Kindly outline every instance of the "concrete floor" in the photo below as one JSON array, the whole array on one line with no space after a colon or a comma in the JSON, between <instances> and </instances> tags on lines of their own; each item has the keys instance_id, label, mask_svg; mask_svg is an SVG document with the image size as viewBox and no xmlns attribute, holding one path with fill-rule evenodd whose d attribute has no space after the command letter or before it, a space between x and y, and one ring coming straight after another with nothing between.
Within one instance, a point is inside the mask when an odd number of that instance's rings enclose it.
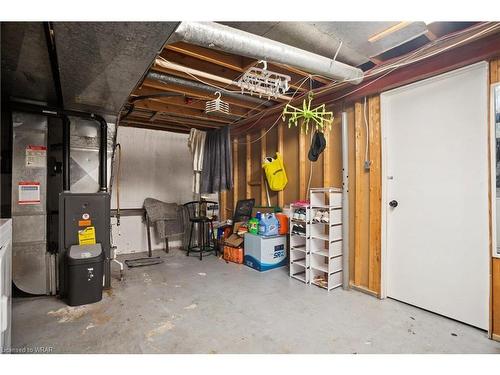
<instances>
[{"instance_id":1,"label":"concrete floor","mask_svg":"<svg viewBox=\"0 0 500 375\"><path fill-rule=\"evenodd\" d=\"M500 353L500 343L488 340L485 332L451 320L390 299L382 301L359 292L339 289L329 292L314 286L307 286L288 277L286 268L260 273L242 265L227 264L213 256L200 260L173 249L170 254L160 254L166 259L164 264L126 270L124 282L113 280L113 289L105 293L102 301L95 304L71 308L53 297L15 299L13 305L13 347L21 352L32 351L38 348L56 353Z\"/></svg>"}]
</instances>

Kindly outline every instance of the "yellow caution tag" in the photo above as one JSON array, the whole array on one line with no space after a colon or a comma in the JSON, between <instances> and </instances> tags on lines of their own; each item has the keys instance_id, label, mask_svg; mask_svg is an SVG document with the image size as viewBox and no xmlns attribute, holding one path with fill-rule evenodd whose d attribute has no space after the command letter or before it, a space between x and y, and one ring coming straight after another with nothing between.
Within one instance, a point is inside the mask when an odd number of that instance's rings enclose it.
<instances>
[{"instance_id":1,"label":"yellow caution tag","mask_svg":"<svg viewBox=\"0 0 500 375\"><path fill-rule=\"evenodd\" d=\"M95 227L91 226L78 231L78 235L79 245L91 245L96 244Z\"/></svg>"}]
</instances>

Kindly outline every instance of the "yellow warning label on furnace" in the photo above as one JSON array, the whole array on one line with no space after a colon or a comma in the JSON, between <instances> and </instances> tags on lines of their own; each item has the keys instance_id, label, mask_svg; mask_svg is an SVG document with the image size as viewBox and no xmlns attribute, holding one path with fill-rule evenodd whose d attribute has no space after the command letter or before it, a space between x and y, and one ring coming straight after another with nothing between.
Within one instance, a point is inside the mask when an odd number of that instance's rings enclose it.
<instances>
[{"instance_id":1,"label":"yellow warning label on furnace","mask_svg":"<svg viewBox=\"0 0 500 375\"><path fill-rule=\"evenodd\" d=\"M78 231L78 235L79 245L91 245L96 244L95 227L91 226Z\"/></svg>"}]
</instances>

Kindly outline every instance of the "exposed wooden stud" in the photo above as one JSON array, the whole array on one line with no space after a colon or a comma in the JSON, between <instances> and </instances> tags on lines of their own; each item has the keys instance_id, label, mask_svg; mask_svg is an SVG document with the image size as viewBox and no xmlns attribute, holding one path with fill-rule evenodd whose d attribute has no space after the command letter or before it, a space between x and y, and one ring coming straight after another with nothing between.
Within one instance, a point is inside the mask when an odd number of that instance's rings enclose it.
<instances>
[{"instance_id":1,"label":"exposed wooden stud","mask_svg":"<svg viewBox=\"0 0 500 375\"><path fill-rule=\"evenodd\" d=\"M368 288L380 295L381 267L381 143L380 120L380 97L378 95L369 99L368 103L369 117L369 158L371 161L369 176L369 254L369 281Z\"/></svg>"},{"instance_id":2,"label":"exposed wooden stud","mask_svg":"<svg viewBox=\"0 0 500 375\"><path fill-rule=\"evenodd\" d=\"M233 209L236 209L238 199L239 187L238 160L238 140L235 138L233 141Z\"/></svg>"},{"instance_id":3,"label":"exposed wooden stud","mask_svg":"<svg viewBox=\"0 0 500 375\"><path fill-rule=\"evenodd\" d=\"M500 82L500 59L495 59L490 62L490 83L493 84Z\"/></svg>"},{"instance_id":4,"label":"exposed wooden stud","mask_svg":"<svg viewBox=\"0 0 500 375\"><path fill-rule=\"evenodd\" d=\"M361 285L362 269L361 270L362 261L362 250L361 237L360 235L363 215L362 210L364 203L363 188L362 190L363 180L362 176L363 174L363 163L364 157L362 149L362 113L363 109L361 103L355 103L355 120L354 124L355 130L355 214L355 225L354 229L355 233L354 250L354 285Z\"/></svg>"},{"instance_id":5,"label":"exposed wooden stud","mask_svg":"<svg viewBox=\"0 0 500 375\"><path fill-rule=\"evenodd\" d=\"M305 200L307 195L306 188L306 134L300 130L299 141L299 200Z\"/></svg>"},{"instance_id":6,"label":"exposed wooden stud","mask_svg":"<svg viewBox=\"0 0 500 375\"><path fill-rule=\"evenodd\" d=\"M228 192L227 191L224 191L220 192L220 207L219 212L221 222L226 220L227 200L227 196Z\"/></svg>"},{"instance_id":7,"label":"exposed wooden stud","mask_svg":"<svg viewBox=\"0 0 500 375\"><path fill-rule=\"evenodd\" d=\"M251 189L251 142L250 144L251 139L250 134L246 134L245 138L246 142L246 166L245 170L246 178L245 183L246 181L246 193L245 195L246 199L250 199L252 194Z\"/></svg>"},{"instance_id":8,"label":"exposed wooden stud","mask_svg":"<svg viewBox=\"0 0 500 375\"><path fill-rule=\"evenodd\" d=\"M261 205L263 206L268 204L267 200L266 187L266 179L264 171L264 170L261 166L260 170L261 174ZM266 129L262 127L261 132L261 156L260 160L262 164L264 160L267 156L267 142Z\"/></svg>"},{"instance_id":9,"label":"exposed wooden stud","mask_svg":"<svg viewBox=\"0 0 500 375\"><path fill-rule=\"evenodd\" d=\"M278 125L277 134L277 150L283 158L283 152L284 126L282 122L281 121ZM284 204L284 191L282 191L284 190L278 191L278 206L283 208Z\"/></svg>"}]
</instances>

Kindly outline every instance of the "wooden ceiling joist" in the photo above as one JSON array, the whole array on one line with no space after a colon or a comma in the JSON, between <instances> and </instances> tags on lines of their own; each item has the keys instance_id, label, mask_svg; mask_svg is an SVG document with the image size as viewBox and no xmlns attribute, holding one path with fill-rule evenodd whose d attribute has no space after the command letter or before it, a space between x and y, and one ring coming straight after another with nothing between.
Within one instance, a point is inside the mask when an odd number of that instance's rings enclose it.
<instances>
[{"instance_id":1,"label":"wooden ceiling joist","mask_svg":"<svg viewBox=\"0 0 500 375\"><path fill-rule=\"evenodd\" d=\"M175 132L183 133L187 133L191 130L189 128L171 124L165 123L155 122L153 123L137 119L128 119L121 122L119 126L124 126L141 128L157 130L161 130Z\"/></svg>"},{"instance_id":2,"label":"wooden ceiling joist","mask_svg":"<svg viewBox=\"0 0 500 375\"><path fill-rule=\"evenodd\" d=\"M171 105L186 108L190 108L204 111L205 107L206 99L195 99L187 97L179 96L173 96L171 97L155 97L150 99L159 103L163 103L167 105ZM230 113L235 115L241 118L245 118L249 111L237 106L230 106ZM137 90L131 96L132 99L143 95L143 94ZM137 103L141 101L138 100L133 103Z\"/></svg>"},{"instance_id":3,"label":"wooden ceiling joist","mask_svg":"<svg viewBox=\"0 0 500 375\"><path fill-rule=\"evenodd\" d=\"M202 127L205 128L218 128L226 125L222 123L215 123L207 121L200 119L189 118L182 116L177 116L172 114L164 113L157 111L157 112L141 109L135 108L132 112L125 116L128 111L123 111L121 121L125 121L131 118L140 119L146 121L151 121L151 119L154 115L154 120L163 120L177 123L178 124L189 126L189 125Z\"/></svg>"},{"instance_id":4,"label":"wooden ceiling joist","mask_svg":"<svg viewBox=\"0 0 500 375\"><path fill-rule=\"evenodd\" d=\"M168 84L146 79L143 84L142 87L159 89L165 92L175 92L187 95L193 97L204 98L207 100L212 100L215 98L211 95L204 91L185 87L180 85ZM254 103L228 96L223 99L230 104L249 109L253 109L258 106ZM263 105L260 109L265 108Z\"/></svg>"},{"instance_id":5,"label":"wooden ceiling joist","mask_svg":"<svg viewBox=\"0 0 500 375\"><path fill-rule=\"evenodd\" d=\"M142 100L134 103L134 108L143 109L149 110L155 112L159 112L181 116L189 118L202 119L210 122L217 123L227 124L235 121L237 119L231 118L227 118L205 114L203 110L187 108L183 107L175 106L159 102L155 100Z\"/></svg>"}]
</instances>

